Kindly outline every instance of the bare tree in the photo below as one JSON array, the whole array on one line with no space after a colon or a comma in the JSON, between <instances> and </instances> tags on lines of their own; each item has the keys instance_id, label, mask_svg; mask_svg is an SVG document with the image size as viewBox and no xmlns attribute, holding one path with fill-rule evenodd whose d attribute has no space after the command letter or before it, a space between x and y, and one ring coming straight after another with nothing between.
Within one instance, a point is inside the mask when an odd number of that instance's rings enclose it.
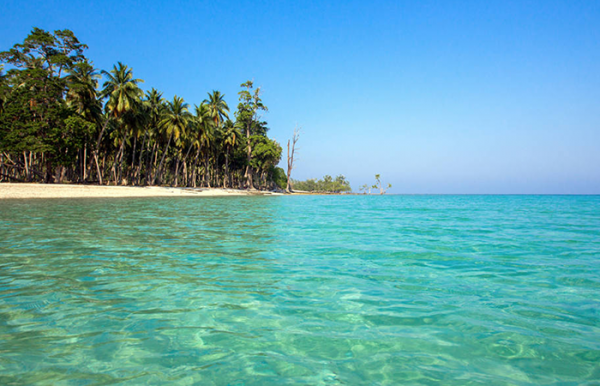
<instances>
[{"instance_id":1,"label":"bare tree","mask_svg":"<svg viewBox=\"0 0 600 386\"><path fill-rule=\"evenodd\" d=\"M388 189L392 187L392 185L391 183L387 185L388 186L384 188L380 180L380 174L375 174L376 184L371 187L374 189L379 189L381 195L385 194L385 193Z\"/></svg>"},{"instance_id":2,"label":"bare tree","mask_svg":"<svg viewBox=\"0 0 600 386\"><path fill-rule=\"evenodd\" d=\"M295 146L299 138L300 129L297 125L294 129L292 140L288 140L287 149L287 180L286 193L292 193L291 173L294 167L294 162ZM291 143L291 154L290 151L290 141Z\"/></svg>"},{"instance_id":3,"label":"bare tree","mask_svg":"<svg viewBox=\"0 0 600 386\"><path fill-rule=\"evenodd\" d=\"M371 194L371 191L372 187L367 185L368 184L365 184L361 186L359 190L364 192L362 193L364 194Z\"/></svg>"}]
</instances>

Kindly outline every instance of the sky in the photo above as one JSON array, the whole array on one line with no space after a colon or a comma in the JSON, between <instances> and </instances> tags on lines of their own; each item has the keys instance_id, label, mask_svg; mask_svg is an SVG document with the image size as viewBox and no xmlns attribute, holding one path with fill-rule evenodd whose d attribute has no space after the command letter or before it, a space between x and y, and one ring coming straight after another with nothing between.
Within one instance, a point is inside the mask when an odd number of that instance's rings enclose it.
<instances>
[{"instance_id":1,"label":"sky","mask_svg":"<svg viewBox=\"0 0 600 386\"><path fill-rule=\"evenodd\" d=\"M375 173L393 186L389 193L424 194L600 194L600 1L556 0L448 1L282 1L25 1L3 0L0 10L0 51L22 42L34 26L45 30L70 29L88 48L86 55L98 69L110 70L119 60L133 69L134 77L144 79L143 89L157 88L170 100L176 94L192 105L201 103L213 89L223 92L232 112L236 109L241 83L252 79L261 89L270 135L285 147L296 126L301 127L296 166L291 176L296 179L319 178L325 175L345 175L356 192L362 184L373 185Z\"/></svg>"}]
</instances>

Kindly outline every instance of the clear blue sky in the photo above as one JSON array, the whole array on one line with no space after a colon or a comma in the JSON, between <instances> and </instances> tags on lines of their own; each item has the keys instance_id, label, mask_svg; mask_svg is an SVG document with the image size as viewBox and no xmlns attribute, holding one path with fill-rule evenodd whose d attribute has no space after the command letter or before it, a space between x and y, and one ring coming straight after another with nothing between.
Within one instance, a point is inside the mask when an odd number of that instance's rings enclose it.
<instances>
[{"instance_id":1,"label":"clear blue sky","mask_svg":"<svg viewBox=\"0 0 600 386\"><path fill-rule=\"evenodd\" d=\"M392 193L600 193L600 1L507 1L188 1L113 1L91 2L3 0L0 10L0 51L22 41L34 25L47 30L70 28L90 48L86 53L98 68L108 70L119 60L133 68L135 76L145 80L144 88L157 87L168 98L178 94L191 105L200 103L213 88L224 93L232 111L236 108L239 85L250 78L263 88L271 135L284 146L296 123L302 127L298 164L293 176L298 179L345 174L356 191L363 183L372 183L375 172L394 185Z\"/></svg>"}]
</instances>

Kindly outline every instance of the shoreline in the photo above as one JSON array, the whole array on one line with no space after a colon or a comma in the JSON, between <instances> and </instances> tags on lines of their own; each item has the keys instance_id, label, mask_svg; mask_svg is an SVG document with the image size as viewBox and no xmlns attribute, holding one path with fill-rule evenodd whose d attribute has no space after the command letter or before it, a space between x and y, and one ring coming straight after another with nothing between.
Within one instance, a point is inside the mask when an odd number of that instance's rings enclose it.
<instances>
[{"instance_id":1,"label":"shoreline","mask_svg":"<svg viewBox=\"0 0 600 386\"><path fill-rule=\"evenodd\" d=\"M9 199L63 198L112 198L129 197L133 198L150 197L213 197L236 196L257 196L284 195L282 193L267 191L252 191L235 189L213 188L164 187L113 186L99 185L48 184L30 183L0 183L0 200Z\"/></svg>"}]
</instances>

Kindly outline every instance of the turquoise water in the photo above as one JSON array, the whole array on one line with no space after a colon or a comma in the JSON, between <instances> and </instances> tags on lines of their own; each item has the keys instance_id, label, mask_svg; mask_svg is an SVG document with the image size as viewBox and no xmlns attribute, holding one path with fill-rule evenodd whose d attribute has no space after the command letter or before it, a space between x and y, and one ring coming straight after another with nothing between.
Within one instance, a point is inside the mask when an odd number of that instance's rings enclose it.
<instances>
[{"instance_id":1,"label":"turquoise water","mask_svg":"<svg viewBox=\"0 0 600 386\"><path fill-rule=\"evenodd\" d=\"M276 197L37 200L0 200L0 384L81 385L133 384L264 385L304 384L309 385L592 385L600 381L600 196L286 196Z\"/></svg>"}]
</instances>

